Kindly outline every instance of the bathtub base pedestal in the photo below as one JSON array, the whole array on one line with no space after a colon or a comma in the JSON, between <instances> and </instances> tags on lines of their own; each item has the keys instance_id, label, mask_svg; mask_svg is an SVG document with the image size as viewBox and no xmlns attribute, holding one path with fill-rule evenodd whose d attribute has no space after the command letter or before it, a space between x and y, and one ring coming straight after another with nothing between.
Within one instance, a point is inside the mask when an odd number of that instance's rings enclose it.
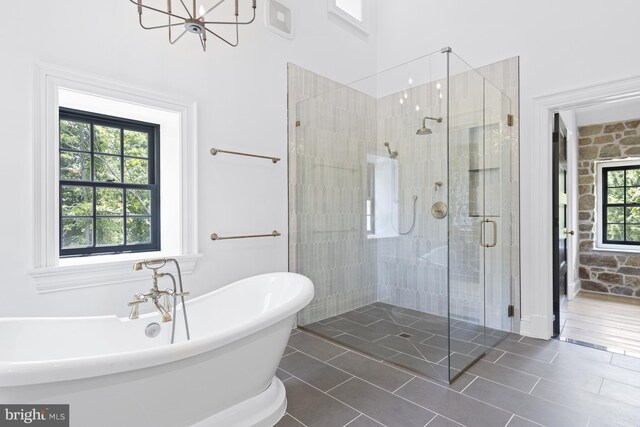
<instances>
[{"instance_id":1,"label":"bathtub base pedestal","mask_svg":"<svg viewBox=\"0 0 640 427\"><path fill-rule=\"evenodd\" d=\"M287 404L285 388L282 382L275 376L269 387L263 392L256 396L201 421L191 427L271 427L276 424L285 413Z\"/></svg>"}]
</instances>

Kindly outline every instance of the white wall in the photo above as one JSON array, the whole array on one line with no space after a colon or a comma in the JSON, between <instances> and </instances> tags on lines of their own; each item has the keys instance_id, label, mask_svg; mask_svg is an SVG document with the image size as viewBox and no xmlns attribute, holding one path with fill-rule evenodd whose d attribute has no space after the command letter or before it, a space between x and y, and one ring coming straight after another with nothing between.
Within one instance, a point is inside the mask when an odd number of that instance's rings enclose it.
<instances>
[{"instance_id":1,"label":"white wall","mask_svg":"<svg viewBox=\"0 0 640 427\"><path fill-rule=\"evenodd\" d=\"M165 31L145 31L138 27L136 7L127 1L71 0L60 2L35 0L16 3L5 9L4 22L0 29L2 100L0 104L0 125L3 149L0 158L0 187L2 194L0 217L0 316L43 315L126 314L126 301L136 292L147 288L151 281L38 295L27 271L32 267L33 181L32 161L33 67L34 62L45 62L151 90L197 101L199 110L198 125L199 248L203 256L195 274L186 278L186 288L198 295L248 275L277 270L287 270L287 95L286 63L290 61L344 83L372 73L376 66L376 38L357 35L328 15L325 1L291 2L296 16L296 37L292 42L276 35L264 28L262 17L264 1L258 1L259 15L256 23L241 29L241 45L234 50L211 39L207 54L202 52L196 39L185 37L176 46L169 46ZM211 146L278 156L285 160L275 165L267 161L209 155ZM269 233L273 228L283 232L282 238L216 242L209 241L210 232L222 234ZM25 18L31 30L25 31Z\"/></svg>"},{"instance_id":2,"label":"white wall","mask_svg":"<svg viewBox=\"0 0 640 427\"><path fill-rule=\"evenodd\" d=\"M532 141L532 106L534 97L625 78L640 74L640 56L631 53L637 50L637 17L640 12L640 3L633 0L619 0L605 4L597 1L571 0L561 1L545 0L514 3L508 0L494 0L490 2L479 2L468 0L440 1L407 0L400 2L380 2L378 9L378 68L384 68L448 45L469 63L478 66L518 55L521 59L521 131L522 219L521 228L522 260L535 260L538 255L531 252L534 233L546 232L538 229L536 218L541 214L550 216L551 212L537 212L536 199L550 196L550 188L540 188L536 179L536 165L529 160L536 158L533 154L539 144L548 144L548 140ZM522 266L523 295L534 295L540 287L551 286L551 276L546 283L531 280L539 266L532 262L525 262ZM532 302L522 298L522 316L532 315ZM551 245L547 256L551 258Z\"/></svg>"}]
</instances>

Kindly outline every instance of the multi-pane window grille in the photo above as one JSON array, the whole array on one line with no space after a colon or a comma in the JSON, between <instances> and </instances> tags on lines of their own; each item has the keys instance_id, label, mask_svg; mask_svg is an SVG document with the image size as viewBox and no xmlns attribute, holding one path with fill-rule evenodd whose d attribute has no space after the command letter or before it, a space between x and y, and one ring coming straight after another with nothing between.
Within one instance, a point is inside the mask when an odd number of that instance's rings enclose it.
<instances>
[{"instance_id":1,"label":"multi-pane window grille","mask_svg":"<svg viewBox=\"0 0 640 427\"><path fill-rule=\"evenodd\" d=\"M607 244L640 245L640 165L625 165L627 166L602 167L602 186L603 190L602 201L602 243Z\"/></svg>"},{"instance_id":2,"label":"multi-pane window grille","mask_svg":"<svg viewBox=\"0 0 640 427\"><path fill-rule=\"evenodd\" d=\"M74 256L111 253L149 251L160 250L160 180L159 125L68 109L60 107L59 134L59 213L60 256Z\"/></svg>"}]
</instances>

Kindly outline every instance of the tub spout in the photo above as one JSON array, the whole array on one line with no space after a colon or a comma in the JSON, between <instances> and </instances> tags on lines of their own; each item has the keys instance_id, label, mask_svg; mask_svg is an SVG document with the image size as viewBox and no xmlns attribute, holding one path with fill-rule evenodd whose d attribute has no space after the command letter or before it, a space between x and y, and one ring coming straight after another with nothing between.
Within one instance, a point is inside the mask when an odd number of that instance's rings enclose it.
<instances>
[{"instance_id":1,"label":"tub spout","mask_svg":"<svg viewBox=\"0 0 640 427\"><path fill-rule=\"evenodd\" d=\"M129 317L129 319L130 319L134 320L139 318L139 304L133 304L131 310Z\"/></svg>"},{"instance_id":2,"label":"tub spout","mask_svg":"<svg viewBox=\"0 0 640 427\"><path fill-rule=\"evenodd\" d=\"M153 302L154 305L160 313L162 317L162 321L164 322L168 322L172 320L172 317L166 309L159 303L157 299L154 299Z\"/></svg>"}]
</instances>

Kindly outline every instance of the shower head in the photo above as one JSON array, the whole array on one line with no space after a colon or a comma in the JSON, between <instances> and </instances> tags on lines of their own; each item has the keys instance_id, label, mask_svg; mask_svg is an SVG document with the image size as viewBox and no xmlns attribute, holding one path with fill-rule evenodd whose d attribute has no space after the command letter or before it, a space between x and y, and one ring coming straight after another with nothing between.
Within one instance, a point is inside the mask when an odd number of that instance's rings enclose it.
<instances>
[{"instance_id":1,"label":"shower head","mask_svg":"<svg viewBox=\"0 0 640 427\"><path fill-rule=\"evenodd\" d=\"M426 121L428 120L432 120L438 122L436 123L440 123L443 121L442 117L438 117L436 118L426 116L428 117L424 117L423 122L423 126L416 133L416 134L421 136L423 135L427 135L432 134L432 130L431 129L426 127Z\"/></svg>"}]
</instances>

